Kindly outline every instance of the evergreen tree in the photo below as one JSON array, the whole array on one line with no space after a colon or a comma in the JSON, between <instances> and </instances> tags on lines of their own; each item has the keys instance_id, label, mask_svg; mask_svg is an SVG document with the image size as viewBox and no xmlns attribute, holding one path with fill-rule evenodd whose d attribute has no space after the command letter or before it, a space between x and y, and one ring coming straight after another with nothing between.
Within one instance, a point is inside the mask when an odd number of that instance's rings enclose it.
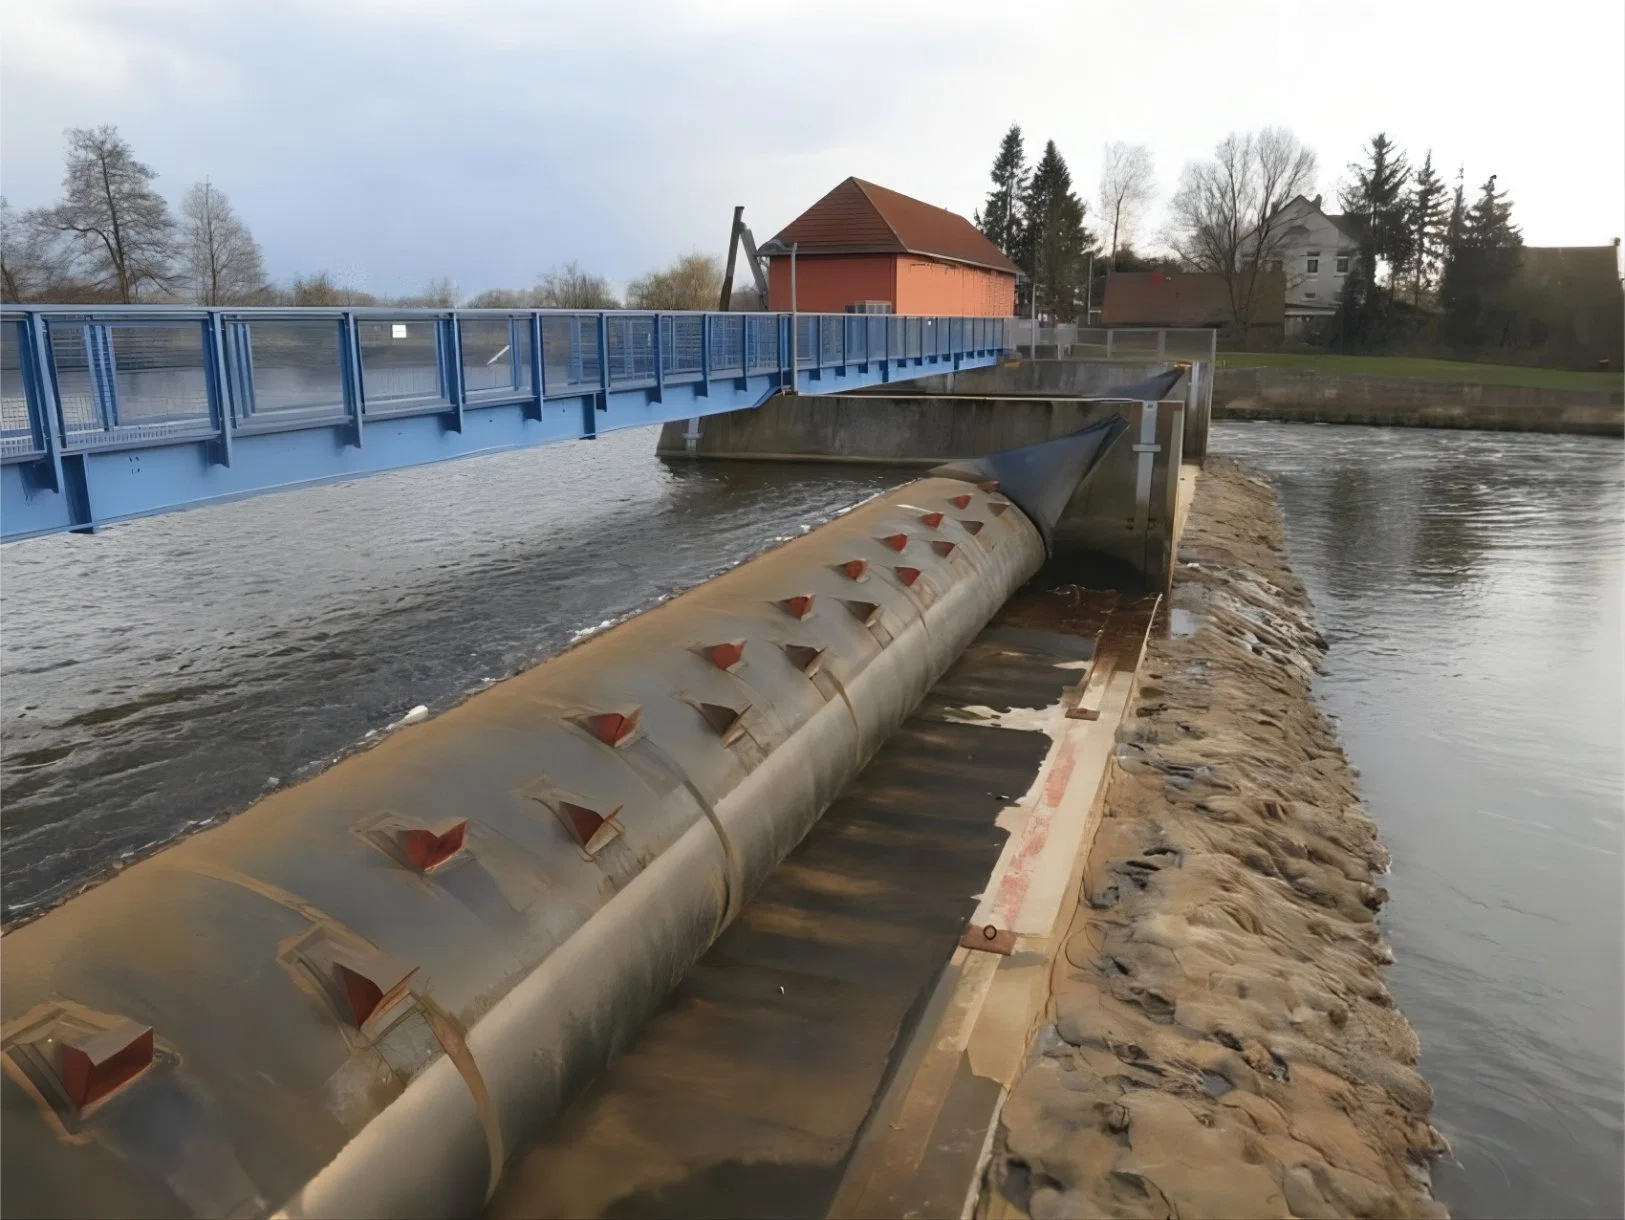
<instances>
[{"instance_id":1,"label":"evergreen tree","mask_svg":"<svg viewBox=\"0 0 1625 1220\"><path fill-rule=\"evenodd\" d=\"M1410 172L1405 154L1380 131L1369 143L1366 164L1351 164L1348 168L1354 180L1339 193L1345 211L1361 217L1368 231L1361 252L1367 260L1368 283L1374 288L1379 283L1377 264L1386 264L1390 286L1395 274L1410 263L1410 232L1404 191Z\"/></svg>"},{"instance_id":2,"label":"evergreen tree","mask_svg":"<svg viewBox=\"0 0 1625 1220\"><path fill-rule=\"evenodd\" d=\"M1444 261L1446 274L1463 247L1466 213L1464 190L1464 168L1458 167L1457 179L1453 194L1451 207L1445 229L1444 246Z\"/></svg>"},{"instance_id":3,"label":"evergreen tree","mask_svg":"<svg viewBox=\"0 0 1625 1220\"><path fill-rule=\"evenodd\" d=\"M1417 170L1405 200L1413 304L1419 303L1422 293L1435 284L1444 257L1448 215L1445 185L1432 166L1430 149L1421 167Z\"/></svg>"},{"instance_id":4,"label":"evergreen tree","mask_svg":"<svg viewBox=\"0 0 1625 1220\"><path fill-rule=\"evenodd\" d=\"M1358 258L1351 260L1349 271L1341 286L1336 311L1327 329L1319 338L1334 348L1347 351L1367 348L1380 324L1373 306L1373 290L1368 278L1367 259Z\"/></svg>"},{"instance_id":5,"label":"evergreen tree","mask_svg":"<svg viewBox=\"0 0 1625 1220\"><path fill-rule=\"evenodd\" d=\"M1016 247L1021 224L1020 208L1028 177L1022 133L1018 125L1013 124L1003 138L990 174L994 187L981 211L976 214L975 222L984 235L1008 255L1012 255Z\"/></svg>"},{"instance_id":6,"label":"evergreen tree","mask_svg":"<svg viewBox=\"0 0 1625 1220\"><path fill-rule=\"evenodd\" d=\"M1022 221L1012 258L1028 270L1034 284L1040 313L1047 313L1057 322L1070 322L1076 319L1085 268L1084 259L1095 240L1084 226L1086 207L1073 190L1070 172L1052 139L1032 175L1022 199Z\"/></svg>"},{"instance_id":7,"label":"evergreen tree","mask_svg":"<svg viewBox=\"0 0 1625 1220\"><path fill-rule=\"evenodd\" d=\"M1522 232L1511 221L1512 204L1504 192L1498 191L1494 174L1483 185L1473 206L1464 209L1464 192L1458 183L1449 229L1449 249L1440 291L1447 337L1458 346L1477 348L1505 343L1514 314L1503 299L1521 261Z\"/></svg>"}]
</instances>

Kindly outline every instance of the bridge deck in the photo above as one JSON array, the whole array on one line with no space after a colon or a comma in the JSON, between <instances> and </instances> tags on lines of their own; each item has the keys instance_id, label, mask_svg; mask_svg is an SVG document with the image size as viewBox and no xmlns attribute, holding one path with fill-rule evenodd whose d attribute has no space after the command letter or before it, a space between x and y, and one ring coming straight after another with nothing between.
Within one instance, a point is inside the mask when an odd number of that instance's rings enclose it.
<instances>
[{"instance_id":1,"label":"bridge deck","mask_svg":"<svg viewBox=\"0 0 1625 1220\"><path fill-rule=\"evenodd\" d=\"M144 515L432 462L575 438L615 429L753 408L778 392L833 393L998 362L1007 345L1007 319L865 315L369 309L178 309L154 306L88 310L65 306L7 306L0 314L0 542L66 530L82 531Z\"/></svg>"}]
</instances>

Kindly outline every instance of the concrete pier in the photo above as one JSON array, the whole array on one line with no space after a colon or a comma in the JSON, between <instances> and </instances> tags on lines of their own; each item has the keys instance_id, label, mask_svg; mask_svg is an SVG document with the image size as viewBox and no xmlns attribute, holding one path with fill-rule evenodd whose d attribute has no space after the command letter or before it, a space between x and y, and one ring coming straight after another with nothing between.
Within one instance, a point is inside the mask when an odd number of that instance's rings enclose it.
<instances>
[{"instance_id":1,"label":"concrete pier","mask_svg":"<svg viewBox=\"0 0 1625 1220\"><path fill-rule=\"evenodd\" d=\"M774 398L757 410L705 418L693 438L687 425L667 424L657 450L664 457L731 460L864 463L924 468L1063 436L1119 414L1129 424L1073 498L1055 531L1055 560L1071 578L1100 587L1161 590L1170 578L1178 469L1184 457L1185 401L1172 400L1154 404L1058 396L992 397L942 393L901 396L866 395ZM1130 373L1144 373L1144 365L1128 367Z\"/></svg>"}]
</instances>

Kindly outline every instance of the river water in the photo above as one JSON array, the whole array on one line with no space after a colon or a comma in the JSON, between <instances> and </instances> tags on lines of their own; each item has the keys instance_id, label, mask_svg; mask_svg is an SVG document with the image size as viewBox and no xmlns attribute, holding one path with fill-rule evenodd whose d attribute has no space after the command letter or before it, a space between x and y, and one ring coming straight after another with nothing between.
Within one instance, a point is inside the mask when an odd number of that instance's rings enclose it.
<instances>
[{"instance_id":1,"label":"river water","mask_svg":"<svg viewBox=\"0 0 1625 1220\"><path fill-rule=\"evenodd\" d=\"M1307 585L1330 648L1317 696L1334 717L1393 861L1383 922L1396 956L1389 983L1422 1040L1421 1070L1436 1090L1436 1122L1455 1152L1433 1172L1436 1192L1456 1216L1621 1216L1622 1203L1622 768L1621 594L1625 576L1625 445L1604 439L1415 430L1231 423L1215 427L1214 450L1262 466L1280 490L1292 566Z\"/></svg>"},{"instance_id":2,"label":"river water","mask_svg":"<svg viewBox=\"0 0 1625 1220\"><path fill-rule=\"evenodd\" d=\"M1292 563L1309 588L1331 649L1318 695L1335 716L1394 861L1383 920L1397 956L1390 982L1423 1041L1422 1070L1437 1090L1437 1120L1456 1156L1435 1169L1436 1190L1458 1216L1621 1215L1621 793L1621 586L1625 576L1625 447L1602 439L1231 423L1216 428L1215 449L1261 465L1281 489ZM247 805L272 780L288 782L423 702L436 707L566 646L574 635L678 591L908 476L878 469L661 463L650 430L637 431L134 522L93 537L50 537L0 548L0 867L8 919L74 887L104 864Z\"/></svg>"},{"instance_id":3,"label":"river water","mask_svg":"<svg viewBox=\"0 0 1625 1220\"><path fill-rule=\"evenodd\" d=\"M131 522L95 536L56 536L0 547L0 899L9 920L76 887L106 864L249 804L274 779L285 784L423 703L435 708L557 651L581 631L648 606L911 476L872 468L666 463L654 457L656 430L641 428L536 449L418 469Z\"/></svg>"}]
</instances>

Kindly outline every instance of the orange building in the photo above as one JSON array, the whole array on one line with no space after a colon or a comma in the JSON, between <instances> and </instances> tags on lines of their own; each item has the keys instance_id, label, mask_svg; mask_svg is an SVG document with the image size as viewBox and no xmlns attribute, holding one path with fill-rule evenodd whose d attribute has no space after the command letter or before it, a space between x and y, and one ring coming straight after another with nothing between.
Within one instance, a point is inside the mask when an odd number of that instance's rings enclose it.
<instances>
[{"instance_id":1,"label":"orange building","mask_svg":"<svg viewBox=\"0 0 1625 1220\"><path fill-rule=\"evenodd\" d=\"M796 244L796 309L802 312L888 311L900 314L975 316L1013 316L1018 267L964 217L855 178L848 178L803 213L762 249L770 258L769 293L771 311L791 310L790 246Z\"/></svg>"}]
</instances>

